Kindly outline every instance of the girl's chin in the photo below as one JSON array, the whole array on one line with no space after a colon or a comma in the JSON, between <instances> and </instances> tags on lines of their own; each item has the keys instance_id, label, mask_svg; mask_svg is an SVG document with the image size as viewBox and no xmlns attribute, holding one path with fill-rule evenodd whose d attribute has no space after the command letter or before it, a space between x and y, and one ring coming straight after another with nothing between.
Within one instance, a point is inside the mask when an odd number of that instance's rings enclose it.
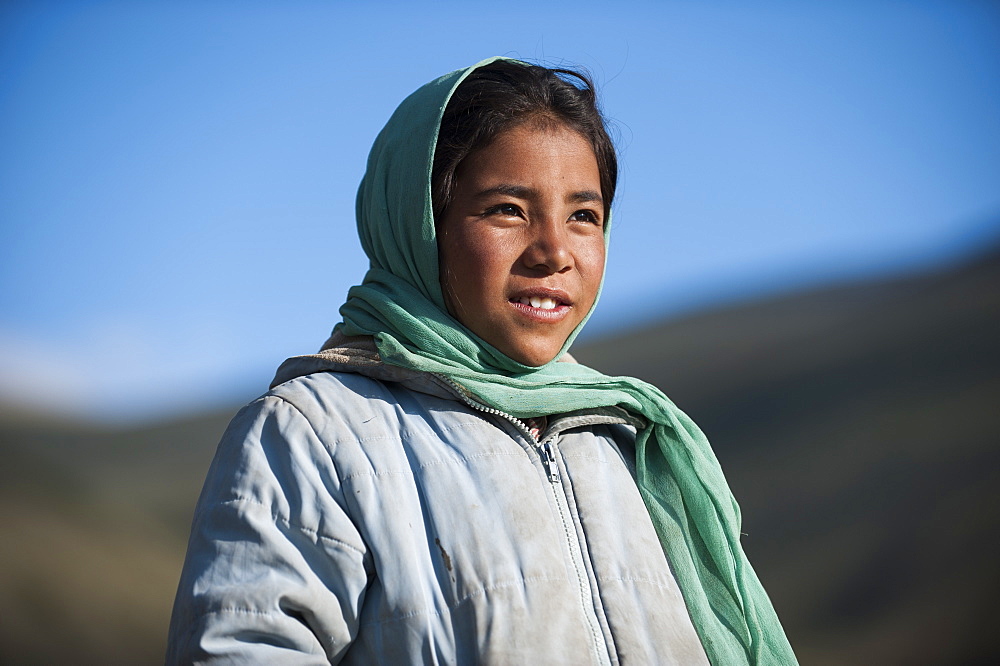
<instances>
[{"instance_id":1,"label":"girl's chin","mask_svg":"<svg viewBox=\"0 0 1000 666\"><path fill-rule=\"evenodd\" d=\"M545 365L553 360L562 348L565 338L558 342L554 341L540 341L536 344L523 345L498 347L502 352L512 359L524 365L538 367Z\"/></svg>"}]
</instances>

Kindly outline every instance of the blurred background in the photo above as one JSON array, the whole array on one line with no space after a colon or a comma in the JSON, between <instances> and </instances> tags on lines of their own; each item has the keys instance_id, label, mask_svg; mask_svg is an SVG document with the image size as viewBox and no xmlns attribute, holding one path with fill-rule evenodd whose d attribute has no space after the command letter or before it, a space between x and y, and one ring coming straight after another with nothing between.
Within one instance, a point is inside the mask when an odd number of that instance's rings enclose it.
<instances>
[{"instance_id":1,"label":"blurred background","mask_svg":"<svg viewBox=\"0 0 1000 666\"><path fill-rule=\"evenodd\" d=\"M1000 618L993 599L1000 590L1000 418L1000 5L986 0L795 2L371 2L7 2L0 4L0 574L0 663L159 663L194 502L220 434L239 405L262 393L283 358L316 350L338 319L337 308L367 267L353 227L354 196L372 140L400 100L425 81L496 54L591 71L621 152L623 169L602 303L573 352L607 373L637 375L658 384L708 432L744 511L745 545L804 664L986 664L1000 659L992 634Z\"/></svg>"}]
</instances>

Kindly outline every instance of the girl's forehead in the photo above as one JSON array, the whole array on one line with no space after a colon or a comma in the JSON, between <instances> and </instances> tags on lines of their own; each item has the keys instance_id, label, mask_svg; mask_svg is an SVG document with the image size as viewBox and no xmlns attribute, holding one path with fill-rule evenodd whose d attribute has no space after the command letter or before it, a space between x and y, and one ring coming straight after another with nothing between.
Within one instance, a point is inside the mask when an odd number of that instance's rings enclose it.
<instances>
[{"instance_id":1,"label":"girl's forehead","mask_svg":"<svg viewBox=\"0 0 1000 666\"><path fill-rule=\"evenodd\" d=\"M564 124L552 124L538 125L525 123L513 127L499 134L492 142L467 156L459 165L457 173L468 172L472 167L481 168L488 165L494 168L515 167L526 159L543 164L563 161L568 158L590 162L597 168L597 162L594 150L587 138L572 128Z\"/></svg>"}]
</instances>

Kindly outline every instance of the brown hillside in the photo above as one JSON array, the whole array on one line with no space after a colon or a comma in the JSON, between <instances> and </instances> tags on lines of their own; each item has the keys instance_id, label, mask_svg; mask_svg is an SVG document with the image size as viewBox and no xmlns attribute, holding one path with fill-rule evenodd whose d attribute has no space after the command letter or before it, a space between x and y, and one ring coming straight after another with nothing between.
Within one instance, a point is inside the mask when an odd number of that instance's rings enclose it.
<instances>
[{"instance_id":1,"label":"brown hillside","mask_svg":"<svg viewBox=\"0 0 1000 666\"><path fill-rule=\"evenodd\" d=\"M991 637L1000 617L993 600L1000 583L1000 445L996 404L1000 403L1000 256L994 255L958 269L889 282L838 287L715 311L647 328L573 350L579 359L608 373L637 375L659 386L699 423L712 441L743 510L746 549L772 597L803 664L956 664L997 663L1000 653Z\"/></svg>"}]
</instances>

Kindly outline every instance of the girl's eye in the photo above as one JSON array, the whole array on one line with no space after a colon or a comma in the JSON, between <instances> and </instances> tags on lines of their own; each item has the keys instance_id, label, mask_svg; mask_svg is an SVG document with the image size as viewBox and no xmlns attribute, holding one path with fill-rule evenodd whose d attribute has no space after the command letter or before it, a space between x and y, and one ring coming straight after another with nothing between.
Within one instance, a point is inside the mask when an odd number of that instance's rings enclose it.
<instances>
[{"instance_id":1,"label":"girl's eye","mask_svg":"<svg viewBox=\"0 0 1000 666\"><path fill-rule=\"evenodd\" d=\"M509 217L520 216L520 209L515 204L500 204L485 210L486 214L497 214Z\"/></svg>"},{"instance_id":2,"label":"girl's eye","mask_svg":"<svg viewBox=\"0 0 1000 666\"><path fill-rule=\"evenodd\" d=\"M600 221L595 213L589 210L580 210L575 212L570 216L570 220L577 221L586 222L599 225Z\"/></svg>"}]
</instances>

